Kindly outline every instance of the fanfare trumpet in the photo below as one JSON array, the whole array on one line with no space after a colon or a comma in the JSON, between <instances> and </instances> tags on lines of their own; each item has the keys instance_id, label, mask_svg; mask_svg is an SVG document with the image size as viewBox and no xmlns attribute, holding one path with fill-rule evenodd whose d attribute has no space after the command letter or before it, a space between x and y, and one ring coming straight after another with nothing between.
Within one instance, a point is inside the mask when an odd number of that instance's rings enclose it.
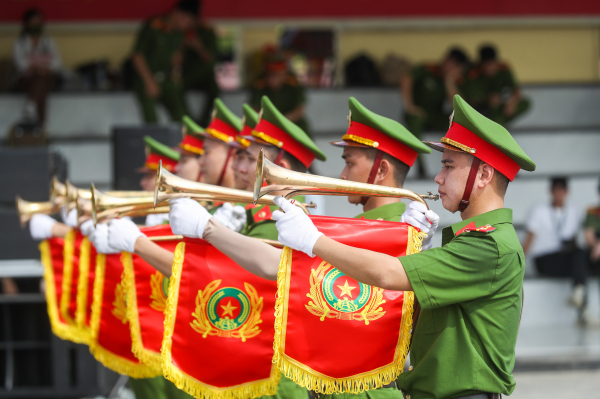
<instances>
[{"instance_id":1,"label":"fanfare trumpet","mask_svg":"<svg viewBox=\"0 0 600 399\"><path fill-rule=\"evenodd\" d=\"M17 195L15 200L20 222L22 228L29 221L34 214L43 214L50 215L56 213L60 210L60 204L54 204L50 201L44 202L31 202L24 200L19 196Z\"/></svg>"},{"instance_id":2,"label":"fanfare trumpet","mask_svg":"<svg viewBox=\"0 0 600 399\"><path fill-rule=\"evenodd\" d=\"M217 186L184 179L173 174L163 168L160 163L158 170L154 195L154 204L156 205L169 199L185 197L210 202L218 201L250 204L253 203L273 205L274 196L263 196L259 201L254 201L251 192L242 190ZM315 204L307 204L296 202L295 204L301 208L308 214L307 208L316 208Z\"/></svg>"},{"instance_id":3,"label":"fanfare trumpet","mask_svg":"<svg viewBox=\"0 0 600 399\"><path fill-rule=\"evenodd\" d=\"M133 191L119 192L120 191L104 192L98 190L92 183L90 191L91 214L94 224L106 219L117 217L128 216L132 217L143 216L153 213L169 213L169 206L157 207L154 206L154 197L152 192L141 191L137 192ZM85 200L79 200L77 204L78 208L78 215L89 214Z\"/></svg>"},{"instance_id":4,"label":"fanfare trumpet","mask_svg":"<svg viewBox=\"0 0 600 399\"><path fill-rule=\"evenodd\" d=\"M289 170L275 164L264 157L263 149L261 150L257 163L254 191L254 199L255 203L265 196L273 192L284 192L285 199L300 195L322 195L345 196L356 195L374 197L388 197L405 198L420 202L426 205L425 199L437 200L440 196L430 193L422 195L405 189L361 183L309 174ZM263 188L263 180L269 185Z\"/></svg>"}]
</instances>

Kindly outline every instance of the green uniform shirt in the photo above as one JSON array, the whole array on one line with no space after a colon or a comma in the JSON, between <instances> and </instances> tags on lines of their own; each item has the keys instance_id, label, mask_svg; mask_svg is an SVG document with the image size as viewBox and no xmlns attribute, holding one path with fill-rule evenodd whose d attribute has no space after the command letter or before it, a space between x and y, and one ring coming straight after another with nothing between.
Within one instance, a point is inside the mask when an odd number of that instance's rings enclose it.
<instances>
[{"instance_id":1,"label":"green uniform shirt","mask_svg":"<svg viewBox=\"0 0 600 399\"><path fill-rule=\"evenodd\" d=\"M145 22L138 35L133 50L134 53L142 53L150 70L155 75L164 75L163 80L170 79L171 75L173 56L182 48L184 35L181 31L174 30L169 31L163 16L153 18Z\"/></svg>"},{"instance_id":2,"label":"green uniform shirt","mask_svg":"<svg viewBox=\"0 0 600 399\"><path fill-rule=\"evenodd\" d=\"M589 229L590 228L594 230L596 237L600 237L600 207L594 207L588 209L584 223L584 229Z\"/></svg>"},{"instance_id":3,"label":"green uniform shirt","mask_svg":"<svg viewBox=\"0 0 600 399\"><path fill-rule=\"evenodd\" d=\"M272 89L267 86L265 79L260 79L255 82L251 89L250 98L250 105L257 110L261 107L261 100L263 96L267 96L278 110L285 115L302 105L306 103L305 89L298 81L296 77L290 74L286 78L284 84L277 90ZM308 121L303 117L297 121L292 121L310 136Z\"/></svg>"},{"instance_id":4,"label":"green uniform shirt","mask_svg":"<svg viewBox=\"0 0 600 399\"><path fill-rule=\"evenodd\" d=\"M217 56L217 38L213 29L207 26L200 26L195 31L196 34L204 49L211 55L211 59L207 61L195 50L186 46L184 53L184 60L182 68L185 81L191 84L198 84L207 79L214 79L214 68Z\"/></svg>"},{"instance_id":5,"label":"green uniform shirt","mask_svg":"<svg viewBox=\"0 0 600 399\"><path fill-rule=\"evenodd\" d=\"M381 388L362 392L359 394L352 394L348 393L340 394L322 394L318 397L321 399L402 399L402 393L395 387L390 387L388 388ZM376 208L356 216L357 219L380 220L399 222L405 210L405 204L401 202L393 203Z\"/></svg>"},{"instance_id":6,"label":"green uniform shirt","mask_svg":"<svg viewBox=\"0 0 600 399\"><path fill-rule=\"evenodd\" d=\"M400 375L397 381L399 388L413 399L450 398L483 392L509 394L513 392L516 385L511 373L515 363L515 348L522 305L522 293L525 258L512 223L512 210L504 208L485 213L445 228L442 234L442 247L400 258L421 307L421 312L415 331L410 353L412 370ZM477 228L490 224L489 232L481 231L459 232L473 222Z\"/></svg>"},{"instance_id":7,"label":"green uniform shirt","mask_svg":"<svg viewBox=\"0 0 600 399\"><path fill-rule=\"evenodd\" d=\"M496 74L492 76L487 76L482 73L479 67L473 68L467 75L467 82L463 91L468 102L475 108L488 103L490 96L497 94L501 95L504 101L518 88L512 72L506 64L501 64L500 68Z\"/></svg>"}]
</instances>

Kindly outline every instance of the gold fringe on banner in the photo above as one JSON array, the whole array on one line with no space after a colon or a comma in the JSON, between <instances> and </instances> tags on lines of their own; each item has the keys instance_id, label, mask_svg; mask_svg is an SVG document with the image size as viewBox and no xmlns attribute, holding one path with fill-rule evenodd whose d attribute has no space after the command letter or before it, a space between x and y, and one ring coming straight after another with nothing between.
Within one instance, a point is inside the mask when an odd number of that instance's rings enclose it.
<instances>
[{"instance_id":1,"label":"gold fringe on banner","mask_svg":"<svg viewBox=\"0 0 600 399\"><path fill-rule=\"evenodd\" d=\"M95 358L106 367L118 373L127 375L133 378L152 378L161 374L144 364L136 363L115 354L105 349L99 344L98 339L102 306L105 270L105 255L99 253L96 259L96 265L91 320L91 328L90 351Z\"/></svg>"},{"instance_id":2,"label":"gold fringe on banner","mask_svg":"<svg viewBox=\"0 0 600 399\"><path fill-rule=\"evenodd\" d=\"M60 301L60 310L62 318L71 325L75 325L75 322L69 314L68 309L71 296L71 286L73 271L73 261L75 242L75 237L76 233L74 229L71 229L66 235L64 239L63 260L64 263L63 270L62 291Z\"/></svg>"},{"instance_id":3,"label":"gold fringe on banner","mask_svg":"<svg viewBox=\"0 0 600 399\"><path fill-rule=\"evenodd\" d=\"M62 321L59 314L58 303L56 296L55 282L51 255L50 244L46 241L42 241L39 246L39 249L41 253L41 260L44 270L45 295L46 299L48 313L52 331L58 338L65 340L71 340L71 326L70 326Z\"/></svg>"},{"instance_id":4,"label":"gold fringe on banner","mask_svg":"<svg viewBox=\"0 0 600 399\"><path fill-rule=\"evenodd\" d=\"M156 370L158 373L162 373L162 358L160 353L153 352L145 348L142 341L141 330L139 320L139 313L137 303L137 294L136 289L134 267L131 253L124 252L121 259L124 269L124 278L123 280L127 298L127 317L129 321L130 330L132 342L132 352L141 362Z\"/></svg>"},{"instance_id":5,"label":"gold fringe on banner","mask_svg":"<svg viewBox=\"0 0 600 399\"><path fill-rule=\"evenodd\" d=\"M79 263L79 273L77 289L76 316L75 321L76 325L85 336L86 344L89 343L90 337L90 328L86 325L87 314L90 304L87 303L89 288L89 271L90 267L91 245L90 240L86 237L81 241Z\"/></svg>"},{"instance_id":6,"label":"gold fringe on banner","mask_svg":"<svg viewBox=\"0 0 600 399\"><path fill-rule=\"evenodd\" d=\"M172 340L178 302L180 281L185 250L185 242L177 244L175 252L172 273L169 284L169 293L165 313L164 339L162 345L162 364L164 376L179 388L197 399L249 399L267 395L276 395L280 374L276 367L272 367L271 375L269 379L226 388L218 388L201 382L182 371L173 364L171 354Z\"/></svg>"},{"instance_id":7,"label":"gold fringe on banner","mask_svg":"<svg viewBox=\"0 0 600 399\"><path fill-rule=\"evenodd\" d=\"M393 362L386 366L364 373L343 378L333 378L315 371L308 367L290 358L284 353L289 295L289 284L292 262L292 249L285 247L282 252L277 279L278 288L275 309L275 320L274 361L282 373L297 384L315 392L323 394L344 393L357 394L365 391L379 388L394 381L403 370L409 349L411 334L414 297L414 291L404 291L403 311L398 340ZM424 234L409 226L408 234L407 255L420 252Z\"/></svg>"}]
</instances>

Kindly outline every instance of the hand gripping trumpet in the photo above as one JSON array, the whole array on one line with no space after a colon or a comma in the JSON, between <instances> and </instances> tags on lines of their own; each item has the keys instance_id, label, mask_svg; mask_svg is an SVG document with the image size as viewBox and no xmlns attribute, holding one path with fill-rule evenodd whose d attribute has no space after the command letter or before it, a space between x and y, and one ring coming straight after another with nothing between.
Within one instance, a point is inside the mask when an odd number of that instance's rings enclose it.
<instances>
[{"instance_id":1,"label":"hand gripping trumpet","mask_svg":"<svg viewBox=\"0 0 600 399\"><path fill-rule=\"evenodd\" d=\"M426 205L425 199L435 200L439 199L439 195L434 195L430 192L423 195L405 189L362 183L292 171L281 167L266 159L262 149L257 162L254 196L254 202L273 192L284 192L284 197L288 199L298 195L323 195L344 196L357 195L371 197L387 197L404 198L420 202ZM267 182L268 186L263 187L263 181Z\"/></svg>"},{"instance_id":2,"label":"hand gripping trumpet","mask_svg":"<svg viewBox=\"0 0 600 399\"><path fill-rule=\"evenodd\" d=\"M273 205L274 196L265 196L258 201L254 201L252 193L248 191L229 188L207 184L184 179L173 174L163 168L161 163L159 165L154 196L154 204L156 205L169 199L178 198L189 198L211 202L217 201L249 204L253 203ZM308 214L307 208L316 208L315 204L307 204L296 202L295 204L301 208Z\"/></svg>"}]
</instances>

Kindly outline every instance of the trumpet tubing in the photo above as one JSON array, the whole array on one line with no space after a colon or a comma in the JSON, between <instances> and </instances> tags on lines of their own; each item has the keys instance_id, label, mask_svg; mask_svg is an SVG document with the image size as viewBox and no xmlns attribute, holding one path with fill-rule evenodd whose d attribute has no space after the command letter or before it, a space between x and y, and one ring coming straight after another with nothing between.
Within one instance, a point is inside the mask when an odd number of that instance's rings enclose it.
<instances>
[{"instance_id":1,"label":"trumpet tubing","mask_svg":"<svg viewBox=\"0 0 600 399\"><path fill-rule=\"evenodd\" d=\"M425 199L437 200L440 196L430 193L421 195L405 189L356 182L320 176L288 170L275 164L264 157L262 149L257 162L256 177L253 196L255 203L265 196L275 192L285 192L285 197L289 198L299 195L324 195L343 196L356 195L372 197L386 197L405 198L420 202L426 205ZM263 180L269 185L263 188Z\"/></svg>"},{"instance_id":2,"label":"trumpet tubing","mask_svg":"<svg viewBox=\"0 0 600 399\"><path fill-rule=\"evenodd\" d=\"M15 200L21 226L23 227L30 220L33 215L38 214L43 214L50 215L58 212L61 206L57 205L53 205L51 201L43 202L31 202L24 200L19 196L16 196L16 200Z\"/></svg>"},{"instance_id":3,"label":"trumpet tubing","mask_svg":"<svg viewBox=\"0 0 600 399\"><path fill-rule=\"evenodd\" d=\"M99 190L92 184L90 192L91 194L91 212L92 218L95 224L102 220L119 216L124 216L128 212L146 210L152 210L154 207L154 197L152 193L143 191L135 192L111 192L105 193ZM120 196L111 195L112 193L122 194Z\"/></svg>"}]
</instances>

